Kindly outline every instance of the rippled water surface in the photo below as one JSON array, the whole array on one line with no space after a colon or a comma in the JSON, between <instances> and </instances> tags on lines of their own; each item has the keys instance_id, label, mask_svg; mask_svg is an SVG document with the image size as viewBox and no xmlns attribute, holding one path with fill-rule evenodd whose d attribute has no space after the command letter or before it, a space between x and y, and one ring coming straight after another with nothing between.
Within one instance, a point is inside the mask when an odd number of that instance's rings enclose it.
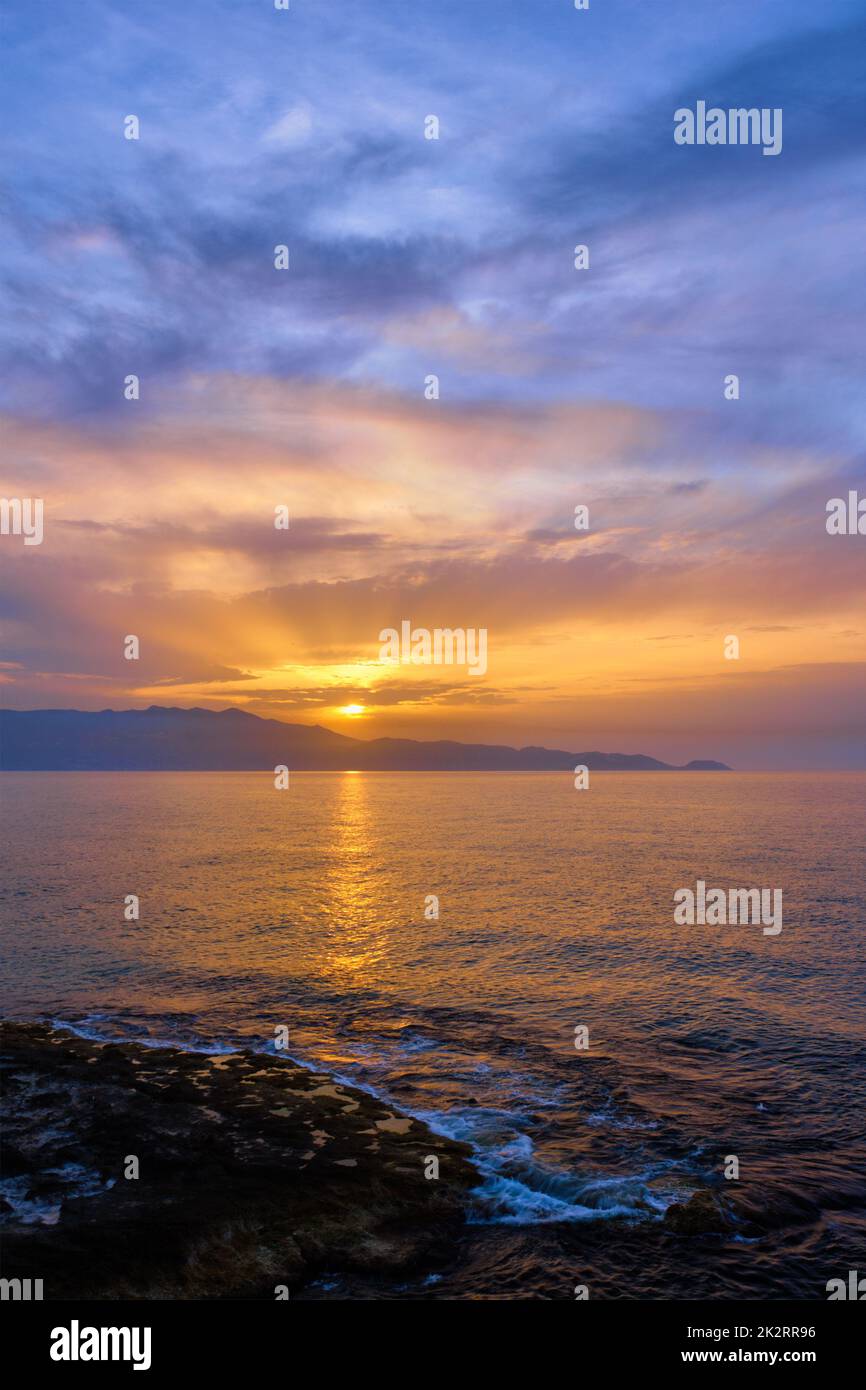
<instances>
[{"instance_id":1,"label":"rippled water surface","mask_svg":"<svg viewBox=\"0 0 866 1390\"><path fill-rule=\"evenodd\" d=\"M859 774L595 774L587 792L560 774L430 774L293 774L290 791L277 792L270 776L250 774L5 774L0 781L4 837L11 859L2 884L6 1016L62 1019L95 1036L121 1035L189 1044L272 1046L275 1025L288 1024L291 1053L380 1093L475 1147L483 1180L453 1265L403 1287L323 1281L310 1296L570 1298L577 1283L597 1297L824 1297L826 1280L866 1266L866 865L864 859L866 777ZM783 889L783 931L767 937L758 926L676 926L672 894L699 879L711 886ZM682 1236L666 1228L664 1209L702 1186L716 1189L735 1222L726 1235ZM123 921L124 897L140 896L141 921ZM724 1181L725 1156L739 1159L740 1180ZM588 1052L573 1045L577 1026L589 1028ZM439 920L425 917L425 900L439 897Z\"/></svg>"}]
</instances>

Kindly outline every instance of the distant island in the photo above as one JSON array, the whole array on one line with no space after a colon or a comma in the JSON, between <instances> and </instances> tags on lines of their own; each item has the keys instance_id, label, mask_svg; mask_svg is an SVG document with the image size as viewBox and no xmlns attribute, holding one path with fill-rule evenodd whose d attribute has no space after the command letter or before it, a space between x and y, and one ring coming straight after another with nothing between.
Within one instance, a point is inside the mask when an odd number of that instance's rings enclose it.
<instances>
[{"instance_id":1,"label":"distant island","mask_svg":"<svg viewBox=\"0 0 866 1390\"><path fill-rule=\"evenodd\" d=\"M0 713L0 771L264 771L282 764L295 771L570 771L579 765L598 771L729 771L725 763L696 759L680 768L645 755L598 752L574 752L531 746L518 749L501 745L381 738L365 741L335 733L319 725L305 725L266 719L232 708L219 711L152 706L143 710L85 712L76 710L7 710Z\"/></svg>"}]
</instances>

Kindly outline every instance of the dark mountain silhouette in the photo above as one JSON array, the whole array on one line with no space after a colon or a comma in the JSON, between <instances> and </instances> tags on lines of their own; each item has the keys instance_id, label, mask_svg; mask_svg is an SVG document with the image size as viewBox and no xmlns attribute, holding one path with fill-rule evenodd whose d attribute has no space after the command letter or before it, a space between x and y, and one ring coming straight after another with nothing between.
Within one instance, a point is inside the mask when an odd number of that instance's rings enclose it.
<instances>
[{"instance_id":1,"label":"dark mountain silhouette","mask_svg":"<svg viewBox=\"0 0 866 1390\"><path fill-rule=\"evenodd\" d=\"M554 750L538 747L515 749L508 746L382 738L366 741L347 737L324 728L265 719L234 709L219 711L152 706L144 710L84 712L73 710L8 710L0 714L0 769L9 771L116 770L271 770L281 764L292 770L570 770L581 764L592 770L727 770L724 763L694 760L681 769L647 756Z\"/></svg>"}]
</instances>

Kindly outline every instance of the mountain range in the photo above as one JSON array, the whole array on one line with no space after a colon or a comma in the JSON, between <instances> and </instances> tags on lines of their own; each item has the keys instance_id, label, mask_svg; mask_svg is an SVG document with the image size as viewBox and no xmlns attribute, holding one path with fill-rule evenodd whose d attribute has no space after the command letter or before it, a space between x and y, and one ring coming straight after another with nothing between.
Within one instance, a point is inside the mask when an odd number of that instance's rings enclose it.
<instances>
[{"instance_id":1,"label":"mountain range","mask_svg":"<svg viewBox=\"0 0 866 1390\"><path fill-rule=\"evenodd\" d=\"M0 714L0 771L182 771L262 771L285 765L289 770L536 771L546 770L569 771L582 764L591 770L698 771L730 771L723 762L692 760L683 769L642 754L567 751L530 746L518 749L501 745L385 738L358 740L321 727L265 719L234 708L218 711L151 706L143 710L85 712L74 710L6 710Z\"/></svg>"}]
</instances>

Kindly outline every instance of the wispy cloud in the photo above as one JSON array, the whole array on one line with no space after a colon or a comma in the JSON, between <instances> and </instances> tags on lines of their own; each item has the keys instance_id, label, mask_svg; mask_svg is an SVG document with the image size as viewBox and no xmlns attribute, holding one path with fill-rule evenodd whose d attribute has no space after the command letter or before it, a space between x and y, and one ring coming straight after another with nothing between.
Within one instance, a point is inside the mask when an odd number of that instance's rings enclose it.
<instances>
[{"instance_id":1,"label":"wispy cloud","mask_svg":"<svg viewBox=\"0 0 866 1390\"><path fill-rule=\"evenodd\" d=\"M170 688L180 701L232 702L283 717L365 703L363 730L581 744L587 723L601 736L655 729L658 754L738 756L736 746L674 747L676 738L705 733L707 711L743 746L777 700L791 745L838 725L848 752L864 732L850 701L863 663L863 562L855 545L825 535L824 504L862 479L862 198L865 170L861 0L768 0L739 21L675 0L660 10L635 0L599 8L589 24L559 0L448 0L414 8L411 24L375 0L336 6L296 0L290 16L246 4L118 6L92 0L56 9L48 26L32 5L13 0L6 20L5 124L19 151L10 185L2 257L8 309L0 333L7 453L3 494L44 496L47 534L41 548L5 546L5 692L11 703L137 703ZM379 665L377 632L402 620L490 629L490 674L482 683ZM673 111L696 100L785 108L784 155L768 161L749 149L695 150L673 145ZM726 632L742 635L740 664L721 658ZM142 636L140 662L122 660L125 632ZM740 401L725 401L721 382L732 371L741 377ZM141 140L121 138L128 113L140 115ZM590 245L590 270L574 270L575 244ZM290 246L290 271L274 269L275 245ZM139 376L140 400L123 399L126 375ZM589 507L589 530L574 530L575 506ZM273 528L276 506L289 507L289 531ZM440 120L440 139L423 138L428 114Z\"/></svg>"}]
</instances>

